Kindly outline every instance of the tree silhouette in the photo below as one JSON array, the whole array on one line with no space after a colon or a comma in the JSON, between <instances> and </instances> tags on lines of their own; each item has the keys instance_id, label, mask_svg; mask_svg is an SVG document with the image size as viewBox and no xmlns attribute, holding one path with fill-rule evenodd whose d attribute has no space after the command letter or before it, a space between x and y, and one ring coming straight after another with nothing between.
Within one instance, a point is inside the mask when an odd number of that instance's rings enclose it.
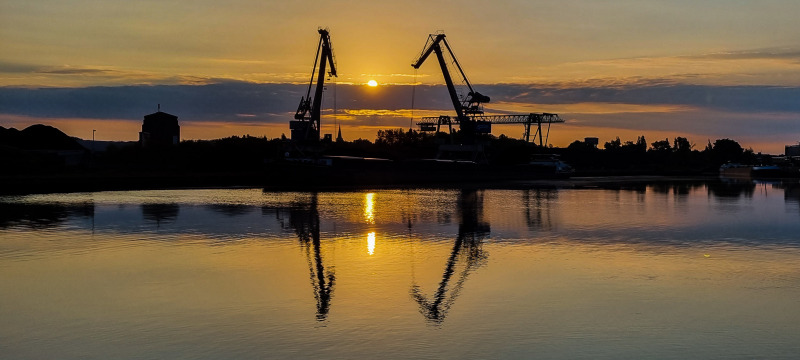
<instances>
[{"instance_id":1,"label":"tree silhouette","mask_svg":"<svg viewBox=\"0 0 800 360\"><path fill-rule=\"evenodd\" d=\"M719 139L714 142L709 152L711 160L714 164L722 164L728 162L741 162L743 159L744 150L737 141L725 138L727 139Z\"/></svg>"},{"instance_id":2,"label":"tree silhouette","mask_svg":"<svg viewBox=\"0 0 800 360\"><path fill-rule=\"evenodd\" d=\"M670 139L664 139L666 140L661 140L654 142L651 144L652 148L653 151L662 152L668 152L672 150L669 140Z\"/></svg>"},{"instance_id":3,"label":"tree silhouette","mask_svg":"<svg viewBox=\"0 0 800 360\"><path fill-rule=\"evenodd\" d=\"M691 152L694 145L690 143L688 139L683 137L675 137L674 142L673 151L683 153L687 152Z\"/></svg>"},{"instance_id":4,"label":"tree silhouette","mask_svg":"<svg viewBox=\"0 0 800 360\"><path fill-rule=\"evenodd\" d=\"M604 144L604 149L607 150L613 150L620 149L621 147L621 141L619 137L616 137L616 139L611 141Z\"/></svg>"}]
</instances>

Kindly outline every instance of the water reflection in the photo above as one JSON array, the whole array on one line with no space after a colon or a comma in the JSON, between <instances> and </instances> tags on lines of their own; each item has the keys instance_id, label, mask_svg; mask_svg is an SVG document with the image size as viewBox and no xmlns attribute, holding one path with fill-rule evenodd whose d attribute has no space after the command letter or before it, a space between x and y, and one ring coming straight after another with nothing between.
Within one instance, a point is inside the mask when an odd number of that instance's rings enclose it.
<instances>
[{"instance_id":1,"label":"water reflection","mask_svg":"<svg viewBox=\"0 0 800 360\"><path fill-rule=\"evenodd\" d=\"M449 310L458 296L469 274L485 263L488 258L482 248L482 241L490 234L490 225L483 219L483 191L469 190L462 190L458 199L458 212L459 216L458 233L452 249L446 263L442 278L434 294L430 297L423 295L421 288L413 278L410 292L412 297L418 304L420 312L430 323L438 325L443 323ZM459 262L464 263L459 270ZM454 279L455 283L451 284Z\"/></svg>"},{"instance_id":2,"label":"water reflection","mask_svg":"<svg viewBox=\"0 0 800 360\"><path fill-rule=\"evenodd\" d=\"M335 281L334 267L330 266L326 269L323 260L320 239L320 220L318 208L318 193L313 193L307 203L296 203L289 211L289 223L294 230L304 250L309 270L309 278L313 289L316 302L316 317L318 321L326 321L330 308Z\"/></svg>"},{"instance_id":3,"label":"water reflection","mask_svg":"<svg viewBox=\"0 0 800 360\"><path fill-rule=\"evenodd\" d=\"M373 230L373 232L368 233L367 240L368 255L374 255L375 250L376 238L376 234Z\"/></svg>"},{"instance_id":4,"label":"water reflection","mask_svg":"<svg viewBox=\"0 0 800 360\"><path fill-rule=\"evenodd\" d=\"M375 223L374 205L374 201L375 193L367 193L365 195L364 216L366 223L371 224Z\"/></svg>"},{"instance_id":5,"label":"water reflection","mask_svg":"<svg viewBox=\"0 0 800 360\"><path fill-rule=\"evenodd\" d=\"M213 204L208 206L208 208L218 213L231 217L235 217L246 214L253 211L253 207L248 205L238 204Z\"/></svg>"},{"instance_id":6,"label":"water reflection","mask_svg":"<svg viewBox=\"0 0 800 360\"><path fill-rule=\"evenodd\" d=\"M705 184L698 188L648 184L643 195L638 189L476 190L375 190L369 202L365 192L267 193L253 189L62 195L0 199L0 270L0 311L3 352L7 358L161 358L174 353L186 358L264 357L285 358L521 358L532 352L545 358L679 358L689 350L699 358L793 358L800 350L796 341L800 316L794 309L800 292L798 210L800 187L796 184L756 185L751 197L731 197L725 202L738 212L720 212L716 195ZM98 233L91 237L87 230L96 217Z\"/></svg>"},{"instance_id":7,"label":"water reflection","mask_svg":"<svg viewBox=\"0 0 800 360\"><path fill-rule=\"evenodd\" d=\"M753 196L757 184L753 180L733 179L726 179L722 181L715 181L707 183L709 195L710 195L720 200L731 200L743 197L749 198Z\"/></svg>"},{"instance_id":8,"label":"water reflection","mask_svg":"<svg viewBox=\"0 0 800 360\"><path fill-rule=\"evenodd\" d=\"M800 211L800 183L794 182L792 183L780 183L774 185L775 188L783 191L784 200L788 208L792 208L791 212L796 212Z\"/></svg>"},{"instance_id":9,"label":"water reflection","mask_svg":"<svg viewBox=\"0 0 800 360\"><path fill-rule=\"evenodd\" d=\"M66 222L72 217L83 218L94 218L95 206L92 202L84 202L76 204L65 204L55 203L33 204L10 202L0 202L0 229L18 226L33 229L46 229L58 226Z\"/></svg>"},{"instance_id":10,"label":"water reflection","mask_svg":"<svg viewBox=\"0 0 800 360\"><path fill-rule=\"evenodd\" d=\"M158 229L163 224L175 222L178 217L180 210L180 205L173 203L164 203L162 204L142 204L141 207L142 214L145 220L155 222Z\"/></svg>"},{"instance_id":11,"label":"water reflection","mask_svg":"<svg viewBox=\"0 0 800 360\"><path fill-rule=\"evenodd\" d=\"M549 230L553 228L553 223L551 211L551 203L557 199L558 190L550 189L529 189L522 191L522 197L525 210L525 218L529 229Z\"/></svg>"},{"instance_id":12,"label":"water reflection","mask_svg":"<svg viewBox=\"0 0 800 360\"><path fill-rule=\"evenodd\" d=\"M699 181L687 182L681 181L683 182L669 182L655 183L649 186L649 188L656 193L664 194L667 195L672 194L676 196L676 198L684 198L690 194L694 190L700 189L706 185L706 183Z\"/></svg>"},{"instance_id":13,"label":"water reflection","mask_svg":"<svg viewBox=\"0 0 800 360\"><path fill-rule=\"evenodd\" d=\"M784 198L786 202L800 203L800 184L796 183L791 183L789 184L782 184L778 187L784 189Z\"/></svg>"},{"instance_id":14,"label":"water reflection","mask_svg":"<svg viewBox=\"0 0 800 360\"><path fill-rule=\"evenodd\" d=\"M371 225L375 224L375 193L365 193L364 208L364 219L367 224ZM376 242L376 235L375 231L372 231L367 234L367 251L369 255L374 255Z\"/></svg>"}]
</instances>

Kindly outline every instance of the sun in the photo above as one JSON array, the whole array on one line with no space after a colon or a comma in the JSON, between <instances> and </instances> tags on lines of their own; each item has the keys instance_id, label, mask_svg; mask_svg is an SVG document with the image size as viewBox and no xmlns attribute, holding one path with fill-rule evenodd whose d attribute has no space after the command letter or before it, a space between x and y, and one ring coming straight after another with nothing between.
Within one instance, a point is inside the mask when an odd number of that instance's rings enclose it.
<instances>
[{"instance_id":1,"label":"sun","mask_svg":"<svg viewBox=\"0 0 800 360\"><path fill-rule=\"evenodd\" d=\"M367 83L367 85L371 87L375 87L378 86L378 82L375 80L369 80Z\"/></svg>"}]
</instances>

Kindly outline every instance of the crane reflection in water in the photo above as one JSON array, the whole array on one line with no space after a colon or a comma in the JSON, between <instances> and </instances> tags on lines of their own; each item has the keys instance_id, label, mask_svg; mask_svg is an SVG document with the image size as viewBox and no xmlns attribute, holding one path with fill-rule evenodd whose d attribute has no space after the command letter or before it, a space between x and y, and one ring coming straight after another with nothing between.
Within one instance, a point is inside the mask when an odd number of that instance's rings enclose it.
<instances>
[{"instance_id":1,"label":"crane reflection in water","mask_svg":"<svg viewBox=\"0 0 800 360\"><path fill-rule=\"evenodd\" d=\"M320 236L320 223L317 194L313 193L307 203L297 204L289 209L289 224L297 235L306 256L309 269L309 276L314 292L316 303L316 317L318 321L326 321L329 312L335 281L335 272L333 267L324 265L321 251Z\"/></svg>"},{"instance_id":2,"label":"crane reflection in water","mask_svg":"<svg viewBox=\"0 0 800 360\"><path fill-rule=\"evenodd\" d=\"M487 256L481 247L483 239L489 235L490 225L483 220L483 191L469 190L462 190L458 199L458 215L459 219L458 234L446 263L442 278L435 292L430 298L424 295L419 285L413 279L410 292L412 297L418 304L420 313L432 324L439 325L443 323L450 308L458 296L469 274L486 262ZM459 263L463 264L459 271Z\"/></svg>"}]
</instances>

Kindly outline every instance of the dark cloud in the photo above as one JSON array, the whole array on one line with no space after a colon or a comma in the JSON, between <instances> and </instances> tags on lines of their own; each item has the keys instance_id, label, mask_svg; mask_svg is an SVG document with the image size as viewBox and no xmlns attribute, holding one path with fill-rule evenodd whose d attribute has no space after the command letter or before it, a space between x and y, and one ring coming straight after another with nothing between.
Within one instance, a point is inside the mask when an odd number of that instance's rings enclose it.
<instances>
[{"instance_id":1,"label":"dark cloud","mask_svg":"<svg viewBox=\"0 0 800 360\"><path fill-rule=\"evenodd\" d=\"M7 73L11 74L18 73L32 73L38 70L40 67L35 65L29 64L25 64L8 62L0 61L0 73Z\"/></svg>"},{"instance_id":2,"label":"dark cloud","mask_svg":"<svg viewBox=\"0 0 800 360\"><path fill-rule=\"evenodd\" d=\"M37 73L45 74L66 75L82 75L105 74L114 73L114 71L105 69L89 68L75 68L65 67L63 68L43 68L34 70Z\"/></svg>"},{"instance_id":3,"label":"dark cloud","mask_svg":"<svg viewBox=\"0 0 800 360\"><path fill-rule=\"evenodd\" d=\"M536 104L567 104L592 102L649 105L671 105L688 106L711 110L754 113L759 112L800 112L800 87L758 86L715 86L668 84L639 84L605 87L540 87L529 85L488 85L486 93L492 95L492 99L496 100Z\"/></svg>"},{"instance_id":4,"label":"dark cloud","mask_svg":"<svg viewBox=\"0 0 800 360\"><path fill-rule=\"evenodd\" d=\"M768 49L762 49L728 52L723 52L700 55L692 56L687 56L684 58L697 59L728 60L766 59L787 60L800 60L800 50L784 48L770 48Z\"/></svg>"},{"instance_id":5,"label":"dark cloud","mask_svg":"<svg viewBox=\"0 0 800 360\"><path fill-rule=\"evenodd\" d=\"M114 70L98 68L84 67L60 66L41 66L33 64L26 64L0 61L0 73L7 73L12 74L16 73L37 74L73 75L87 75L112 73L115 72Z\"/></svg>"},{"instance_id":6,"label":"dark cloud","mask_svg":"<svg viewBox=\"0 0 800 360\"><path fill-rule=\"evenodd\" d=\"M225 82L207 85L164 85L72 88L45 88L33 89L11 88L0 88L0 113L39 117L61 117L127 119L140 119L143 115L156 111L156 104L162 104L162 109L180 116L182 119L201 120L226 120L235 121L242 118L237 114L265 115L276 112L292 111L299 101L301 94L301 87L294 85L262 85L233 82Z\"/></svg>"},{"instance_id":7,"label":"dark cloud","mask_svg":"<svg viewBox=\"0 0 800 360\"><path fill-rule=\"evenodd\" d=\"M20 88L8 87L0 88L0 113L37 117L120 119L140 119L143 115L153 112L158 104L162 104L162 110L177 114L181 119L197 121L258 121L269 122L279 114L293 113L297 108L301 98L307 95L307 86L291 84L259 84L230 81L204 85L158 85L72 88ZM324 94L324 107L343 109L407 109L412 107L412 88L408 86L386 86L374 89L358 85L328 85ZM449 105L446 88L431 86L419 86L416 90L417 107L421 109L446 109Z\"/></svg>"},{"instance_id":8,"label":"dark cloud","mask_svg":"<svg viewBox=\"0 0 800 360\"><path fill-rule=\"evenodd\" d=\"M24 88L6 87L0 88L0 113L36 117L119 119L137 119L156 110L156 104L162 104L162 109L189 121L225 121L270 122L278 121L296 110L301 97L306 95L307 86L291 84L260 84L230 81L223 81L212 84L200 85L156 85L72 88ZM669 84L654 82L629 85L571 87L503 84L475 86L476 90L491 97L493 102L506 102L541 105L550 104L600 103L655 105L676 105L727 113L800 113L800 87L754 86L712 86ZM446 89L442 86L382 86L375 88L357 85L332 84L326 88L324 107L330 109L377 109L394 110L405 109L449 111L451 106Z\"/></svg>"}]
</instances>

